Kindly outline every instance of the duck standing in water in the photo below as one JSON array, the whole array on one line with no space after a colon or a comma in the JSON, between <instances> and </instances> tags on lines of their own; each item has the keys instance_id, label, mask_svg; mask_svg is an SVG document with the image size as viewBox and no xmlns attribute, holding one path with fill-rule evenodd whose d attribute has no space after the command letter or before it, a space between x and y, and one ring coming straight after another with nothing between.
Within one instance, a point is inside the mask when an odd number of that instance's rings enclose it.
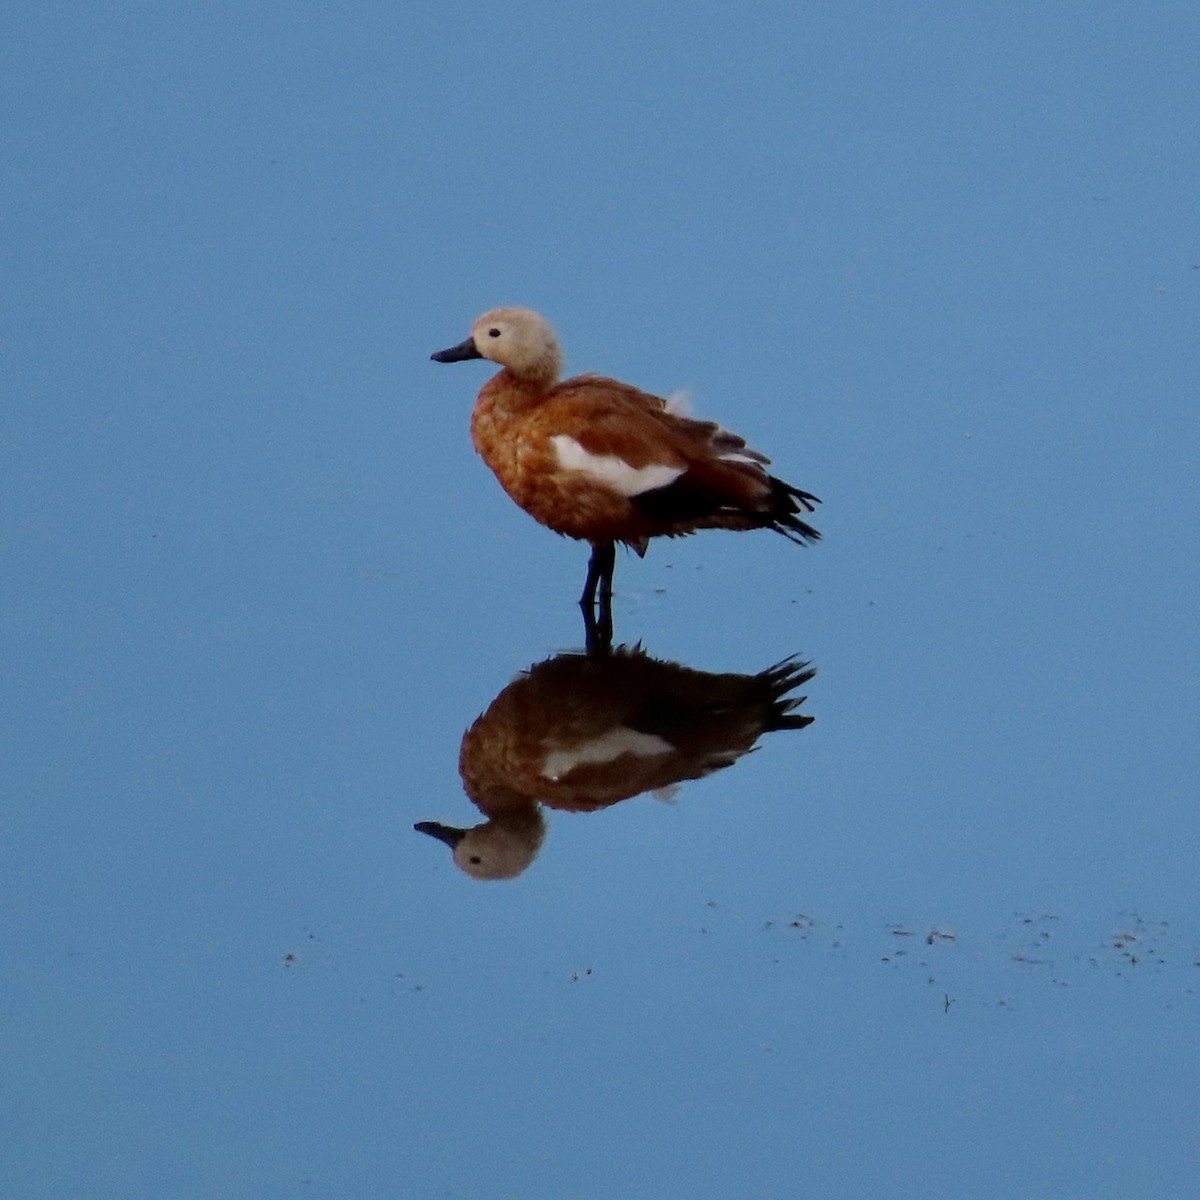
<instances>
[{"instance_id":1,"label":"duck standing in water","mask_svg":"<svg viewBox=\"0 0 1200 1200\"><path fill-rule=\"evenodd\" d=\"M800 545L817 541L821 534L800 516L814 511L818 498L768 473L769 458L748 446L742 438L711 422L697 421L672 410L670 402L614 379L588 374L561 381L562 351L553 330L539 314L525 308L498 308L479 316L465 342L431 355L439 363L485 358L503 367L481 390L471 419L474 445L511 498L536 520L562 535L590 542L593 548L580 604L589 620L599 595L602 618L608 621L616 543L621 542L643 556L651 538L683 536L701 529L772 529Z\"/></svg>"}]
</instances>

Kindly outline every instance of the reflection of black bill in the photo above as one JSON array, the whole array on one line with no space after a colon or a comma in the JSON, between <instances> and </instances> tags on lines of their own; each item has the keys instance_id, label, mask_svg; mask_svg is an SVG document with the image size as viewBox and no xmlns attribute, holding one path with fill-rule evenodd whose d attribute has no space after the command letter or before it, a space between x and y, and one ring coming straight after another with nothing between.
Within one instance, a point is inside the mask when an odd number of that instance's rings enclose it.
<instances>
[{"instance_id":1,"label":"reflection of black bill","mask_svg":"<svg viewBox=\"0 0 1200 1200\"><path fill-rule=\"evenodd\" d=\"M457 345L430 355L433 361L447 363L481 358L483 357L477 348L473 337L471 337Z\"/></svg>"},{"instance_id":2,"label":"reflection of black bill","mask_svg":"<svg viewBox=\"0 0 1200 1200\"><path fill-rule=\"evenodd\" d=\"M453 849L457 846L466 833L465 829L447 826L437 822L426 821L414 824L414 830L431 836L445 843Z\"/></svg>"}]
</instances>

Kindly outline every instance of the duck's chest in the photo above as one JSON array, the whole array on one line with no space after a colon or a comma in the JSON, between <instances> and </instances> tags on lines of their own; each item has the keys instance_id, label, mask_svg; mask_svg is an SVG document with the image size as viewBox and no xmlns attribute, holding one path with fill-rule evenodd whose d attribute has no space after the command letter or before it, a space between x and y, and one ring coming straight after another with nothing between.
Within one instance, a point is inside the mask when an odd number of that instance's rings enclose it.
<instances>
[{"instance_id":1,"label":"duck's chest","mask_svg":"<svg viewBox=\"0 0 1200 1200\"><path fill-rule=\"evenodd\" d=\"M509 494L522 503L557 471L557 463L553 441L553 421L540 405L503 396L489 396L485 389L475 408L471 425L473 442L477 451L496 475Z\"/></svg>"}]
</instances>

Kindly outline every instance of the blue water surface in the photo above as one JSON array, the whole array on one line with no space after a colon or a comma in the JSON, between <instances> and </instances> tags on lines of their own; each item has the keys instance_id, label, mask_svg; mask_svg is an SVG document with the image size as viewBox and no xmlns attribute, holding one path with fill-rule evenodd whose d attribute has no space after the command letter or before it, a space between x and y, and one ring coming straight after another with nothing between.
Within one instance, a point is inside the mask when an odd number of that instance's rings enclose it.
<instances>
[{"instance_id":1,"label":"blue water surface","mask_svg":"<svg viewBox=\"0 0 1200 1200\"><path fill-rule=\"evenodd\" d=\"M1185 1196L1200 1170L1196 1056L1198 1035L1196 506L1200 15L1185 3L1009 5L982 11L927 4L529 5L518 11L465 1L435 6L17 4L4 18L2 311L3 803L0 809L5 1193L28 1200L72 1198L493 1197L557 1200L969 1196L987 1200ZM781 476L822 496L820 546L800 549L771 534L704 533L617 562L616 639L662 664L749 677L795 654L813 663L804 728L757 729L708 776L581 811L543 806L514 879L477 881L415 822L466 828L488 820L460 779L462 736L528 668L580 648L585 547L552 536L511 505L469 446L468 413L487 366L430 364L486 307L531 305L557 325L572 371L598 370L691 402L771 455ZM586 702L574 691L533 707L548 720Z\"/></svg>"}]
</instances>

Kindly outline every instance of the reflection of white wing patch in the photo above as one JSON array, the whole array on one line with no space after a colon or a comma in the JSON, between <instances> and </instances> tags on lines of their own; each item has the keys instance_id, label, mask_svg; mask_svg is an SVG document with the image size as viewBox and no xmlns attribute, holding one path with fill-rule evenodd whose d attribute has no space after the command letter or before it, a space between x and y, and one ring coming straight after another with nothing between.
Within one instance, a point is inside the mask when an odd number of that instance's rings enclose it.
<instances>
[{"instance_id":1,"label":"reflection of white wing patch","mask_svg":"<svg viewBox=\"0 0 1200 1200\"><path fill-rule=\"evenodd\" d=\"M541 776L556 782L578 767L612 762L626 754L640 758L650 758L675 753L670 743L659 737L622 726L617 726L590 740L578 743L568 748L555 749L548 752L542 764Z\"/></svg>"},{"instance_id":2,"label":"reflection of white wing patch","mask_svg":"<svg viewBox=\"0 0 1200 1200\"><path fill-rule=\"evenodd\" d=\"M554 446L559 467L565 470L580 471L624 496L630 497L667 486L684 473L684 468L664 465L650 465L636 469L615 455L593 455L574 439L567 435L555 435L550 440Z\"/></svg>"}]
</instances>

